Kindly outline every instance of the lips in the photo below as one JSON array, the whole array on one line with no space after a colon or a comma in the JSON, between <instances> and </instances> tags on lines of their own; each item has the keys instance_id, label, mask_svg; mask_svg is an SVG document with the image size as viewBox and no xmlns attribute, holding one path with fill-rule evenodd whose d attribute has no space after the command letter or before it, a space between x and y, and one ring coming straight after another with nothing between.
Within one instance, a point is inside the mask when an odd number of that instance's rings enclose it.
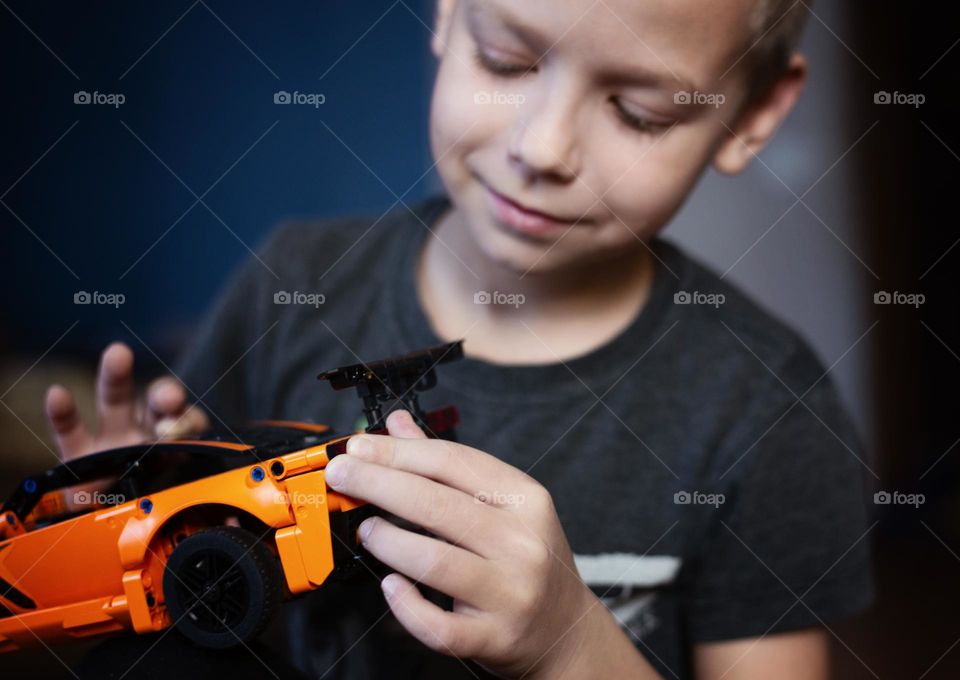
<instances>
[{"instance_id":1,"label":"lips","mask_svg":"<svg viewBox=\"0 0 960 680\"><path fill-rule=\"evenodd\" d=\"M577 222L577 218L568 218L535 209L527 206L498 192L488 185L484 184L491 210L498 221L521 233L536 236L545 235L557 230L567 229Z\"/></svg>"}]
</instances>

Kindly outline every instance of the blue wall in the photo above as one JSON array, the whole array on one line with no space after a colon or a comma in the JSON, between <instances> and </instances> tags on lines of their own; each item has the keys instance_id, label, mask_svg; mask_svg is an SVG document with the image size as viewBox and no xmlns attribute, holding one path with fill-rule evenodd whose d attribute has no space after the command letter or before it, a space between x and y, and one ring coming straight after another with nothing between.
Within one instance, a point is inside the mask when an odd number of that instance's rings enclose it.
<instances>
[{"instance_id":1,"label":"blue wall","mask_svg":"<svg viewBox=\"0 0 960 680\"><path fill-rule=\"evenodd\" d=\"M74 321L80 321L62 340L57 351L94 352L114 338L133 340L121 321L163 355L170 352L210 303L230 272L279 220L293 216L327 216L351 212L384 210L403 194L430 165L427 124L432 68L429 42L434 2L419 1L257 3L216 0L151 3L36 3L20 0L0 9L0 42L4 55L0 194L8 209L0 205L2 244L0 342L8 349L47 349ZM127 302L119 309L72 304L75 291L123 292ZM322 106L274 104L275 91L324 94ZM121 106L74 104L75 91L123 94ZM438 185L431 175L406 194L405 201L417 200ZM177 221L208 188L244 154L243 158L203 199L215 215L199 204ZM63 138L12 189L7 190L63 134ZM155 152L172 173L139 142L134 134Z\"/></svg>"}]
</instances>

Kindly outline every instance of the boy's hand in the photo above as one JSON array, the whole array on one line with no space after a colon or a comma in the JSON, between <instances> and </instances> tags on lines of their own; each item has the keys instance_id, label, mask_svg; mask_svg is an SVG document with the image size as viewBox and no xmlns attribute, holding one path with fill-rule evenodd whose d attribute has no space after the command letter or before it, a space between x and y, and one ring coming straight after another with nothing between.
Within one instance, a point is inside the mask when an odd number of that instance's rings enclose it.
<instances>
[{"instance_id":1,"label":"boy's hand","mask_svg":"<svg viewBox=\"0 0 960 680\"><path fill-rule=\"evenodd\" d=\"M390 574L381 582L387 602L399 621L411 634L435 651L475 660L495 672L516 677L559 677L585 644L598 627L595 616L608 613L577 575L570 548L548 492L528 475L482 451L446 440L428 439L406 411L395 411L386 419L390 436L368 434L350 437L346 454L337 457L327 465L326 482L338 491L366 501L430 531L436 538L405 530L378 516L364 521L359 530L363 545L379 560L401 573ZM423 597L412 581L425 584L455 598L452 612L445 611Z\"/></svg>"},{"instance_id":2,"label":"boy's hand","mask_svg":"<svg viewBox=\"0 0 960 680\"><path fill-rule=\"evenodd\" d=\"M204 411L197 407L187 405L186 392L180 382L171 377L159 378L150 384L143 402L136 399L133 375L133 352L124 343L112 343L102 354L97 376L96 395L99 423L95 434L90 432L83 423L71 393L61 385L53 385L46 391L45 410L63 460L67 461L102 450L164 438L176 438L199 432L210 426Z\"/></svg>"}]
</instances>

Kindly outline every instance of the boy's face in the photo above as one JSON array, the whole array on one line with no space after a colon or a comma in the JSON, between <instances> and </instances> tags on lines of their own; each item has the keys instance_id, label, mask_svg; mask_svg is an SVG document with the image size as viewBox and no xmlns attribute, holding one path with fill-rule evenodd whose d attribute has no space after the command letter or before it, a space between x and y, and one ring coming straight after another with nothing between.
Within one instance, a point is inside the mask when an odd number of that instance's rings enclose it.
<instances>
[{"instance_id":1,"label":"boy's face","mask_svg":"<svg viewBox=\"0 0 960 680\"><path fill-rule=\"evenodd\" d=\"M434 50L440 59L431 112L431 144L441 179L469 230L486 255L520 272L545 272L598 261L637 246L661 229L676 211L703 170L736 126L736 110L746 94L743 53L750 44L749 17L756 0L523 0L440 0ZM542 220L511 209L510 202L560 219Z\"/></svg>"}]
</instances>

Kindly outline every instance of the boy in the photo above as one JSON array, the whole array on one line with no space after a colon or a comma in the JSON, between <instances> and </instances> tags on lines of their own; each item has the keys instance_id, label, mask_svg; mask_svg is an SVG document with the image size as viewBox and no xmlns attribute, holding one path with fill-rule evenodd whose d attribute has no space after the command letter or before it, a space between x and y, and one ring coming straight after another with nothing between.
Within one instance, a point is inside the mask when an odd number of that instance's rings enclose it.
<instances>
[{"instance_id":1,"label":"boy","mask_svg":"<svg viewBox=\"0 0 960 680\"><path fill-rule=\"evenodd\" d=\"M440 0L433 49L440 61L429 122L434 158L447 195L381 217L287 225L236 276L175 372L201 404L187 408L186 392L171 377L151 386L143 414L133 406L132 355L123 345L107 348L100 370L101 436L88 436L63 388L51 388L46 405L66 457L156 434L169 434L251 418L323 419L344 432L354 429L355 405L315 383L318 370L464 338L465 360L443 366L430 404L458 404L460 444L428 440L403 411L390 414L388 436L360 436L328 469L328 483L429 531L419 534L380 517L360 527L366 548L393 570L375 599L329 587L296 606L291 653L302 666L324 677L572 677L821 678L826 676L829 622L861 610L871 599L863 477L854 435L821 366L800 338L680 251L657 237L709 164L730 175L744 169L792 108L806 80L806 62L794 50L807 6L781 0L615 0L509 3L504 0ZM274 304L280 291L323 294L323 305ZM425 596L415 584L452 598L452 605Z\"/></svg>"}]
</instances>

